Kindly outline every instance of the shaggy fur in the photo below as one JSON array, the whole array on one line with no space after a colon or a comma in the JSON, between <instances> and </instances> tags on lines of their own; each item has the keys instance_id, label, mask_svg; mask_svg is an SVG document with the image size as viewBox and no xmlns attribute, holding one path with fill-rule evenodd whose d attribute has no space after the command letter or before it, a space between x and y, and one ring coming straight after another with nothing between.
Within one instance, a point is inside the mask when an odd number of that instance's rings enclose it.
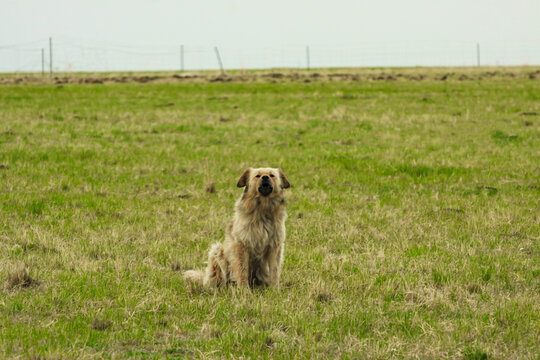
<instances>
[{"instance_id":1,"label":"shaggy fur","mask_svg":"<svg viewBox=\"0 0 540 360\"><path fill-rule=\"evenodd\" d=\"M226 228L225 242L214 244L209 251L208 265L205 271L190 270L184 273L184 278L193 281L201 283L208 287L214 287L234 282L240 286L256 285L279 286L280 269L283 259L285 235L285 221L287 216L283 194L283 189L291 187L288 181L280 168L247 168L238 181L237 187L245 187L242 197L236 201L234 218Z\"/></svg>"}]
</instances>

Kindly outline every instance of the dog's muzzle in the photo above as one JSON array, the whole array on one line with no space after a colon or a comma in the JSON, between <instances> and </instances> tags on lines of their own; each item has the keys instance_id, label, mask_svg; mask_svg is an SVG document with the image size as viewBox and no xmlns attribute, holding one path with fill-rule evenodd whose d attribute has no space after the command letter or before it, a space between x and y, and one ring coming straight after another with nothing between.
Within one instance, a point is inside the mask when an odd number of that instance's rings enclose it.
<instances>
[{"instance_id":1,"label":"dog's muzzle","mask_svg":"<svg viewBox=\"0 0 540 360\"><path fill-rule=\"evenodd\" d=\"M264 196L266 196L273 192L273 188L271 182L268 176L263 176L261 183L258 189L259 192Z\"/></svg>"}]
</instances>

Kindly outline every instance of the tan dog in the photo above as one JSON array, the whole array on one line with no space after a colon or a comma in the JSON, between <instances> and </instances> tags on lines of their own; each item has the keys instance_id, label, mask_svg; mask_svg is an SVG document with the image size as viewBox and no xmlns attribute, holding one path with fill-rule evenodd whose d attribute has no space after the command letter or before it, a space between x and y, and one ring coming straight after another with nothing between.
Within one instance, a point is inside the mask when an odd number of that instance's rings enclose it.
<instances>
[{"instance_id":1,"label":"tan dog","mask_svg":"<svg viewBox=\"0 0 540 360\"><path fill-rule=\"evenodd\" d=\"M184 273L184 278L193 281L201 283L209 287L213 287L230 283L236 283L240 286L257 285L278 286L281 266L283 260L284 244L286 234L285 223L287 216L283 194L283 189L291 187L288 181L280 168L247 168L237 182L237 187L245 187L243 194L236 203L234 217L227 227L225 241L221 243L214 244L209 251L208 265L205 271L190 270Z\"/></svg>"}]
</instances>

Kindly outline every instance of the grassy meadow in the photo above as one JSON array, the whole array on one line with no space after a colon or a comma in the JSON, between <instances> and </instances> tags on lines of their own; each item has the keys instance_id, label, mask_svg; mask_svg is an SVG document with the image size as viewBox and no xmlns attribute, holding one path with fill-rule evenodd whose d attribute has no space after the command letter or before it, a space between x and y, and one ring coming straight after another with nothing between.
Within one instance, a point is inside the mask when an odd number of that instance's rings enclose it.
<instances>
[{"instance_id":1,"label":"grassy meadow","mask_svg":"<svg viewBox=\"0 0 540 360\"><path fill-rule=\"evenodd\" d=\"M262 76L171 78L128 81L23 81L5 75L0 89L0 358L62 359L67 358L112 358L163 359L188 358L539 359L540 347L540 69L527 67L500 69L382 69L305 73L296 76L275 72ZM280 289L208 289L183 282L183 270L204 267L209 246L222 239L236 199L243 192L234 185L242 172L248 166L280 166L289 179L287 237Z\"/></svg>"}]
</instances>

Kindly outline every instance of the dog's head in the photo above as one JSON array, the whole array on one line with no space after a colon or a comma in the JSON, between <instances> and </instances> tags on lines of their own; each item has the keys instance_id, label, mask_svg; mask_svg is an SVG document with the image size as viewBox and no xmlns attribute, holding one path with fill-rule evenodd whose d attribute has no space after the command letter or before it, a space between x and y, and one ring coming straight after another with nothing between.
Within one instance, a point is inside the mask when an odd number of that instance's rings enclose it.
<instances>
[{"instance_id":1,"label":"dog's head","mask_svg":"<svg viewBox=\"0 0 540 360\"><path fill-rule=\"evenodd\" d=\"M290 184L282 170L279 168L247 168L239 179L237 185L239 187L246 187L245 192L255 196L270 197L282 195L282 190L290 187Z\"/></svg>"}]
</instances>

